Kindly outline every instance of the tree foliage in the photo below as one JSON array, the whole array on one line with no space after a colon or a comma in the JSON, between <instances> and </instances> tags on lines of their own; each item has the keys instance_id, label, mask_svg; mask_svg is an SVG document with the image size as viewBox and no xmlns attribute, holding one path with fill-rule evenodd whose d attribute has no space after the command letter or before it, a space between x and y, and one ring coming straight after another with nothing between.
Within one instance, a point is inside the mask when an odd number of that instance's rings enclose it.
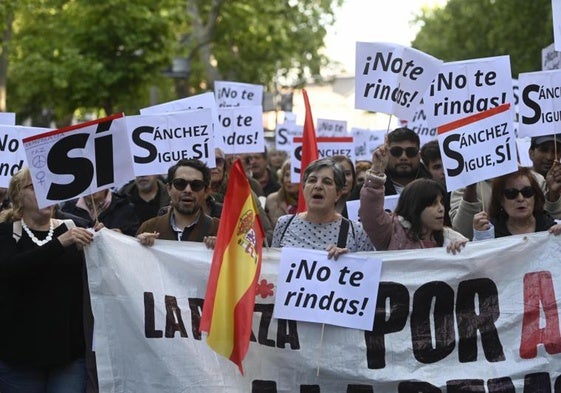
<instances>
[{"instance_id":1,"label":"tree foliage","mask_svg":"<svg viewBox=\"0 0 561 393\"><path fill-rule=\"evenodd\" d=\"M513 77L520 73L541 70L541 50L553 42L551 0L449 0L443 8L425 9L415 20L422 26L411 46L446 61L452 61L502 55L510 55Z\"/></svg>"},{"instance_id":2,"label":"tree foliage","mask_svg":"<svg viewBox=\"0 0 561 393\"><path fill-rule=\"evenodd\" d=\"M188 72L180 79L189 94L212 88L215 79L224 79L270 86L281 77L290 77L294 85L311 76L318 75L321 67L327 63L327 58L319 53L328 25L333 22L335 9L343 0L281 0L275 1L249 0L240 1L228 0L108 0L102 1L80 0L22 0L21 4L31 4L4 10L0 5L1 23L7 24L10 10L14 18L9 55L7 109L18 113L19 118L39 113L50 107L59 122L67 121L80 108L110 114L118 111L133 112L147 104L150 86L170 86L170 79L164 77L162 71L171 64L173 58L180 57L188 60ZM1 48L8 48L8 42L2 42Z\"/></svg>"}]
</instances>

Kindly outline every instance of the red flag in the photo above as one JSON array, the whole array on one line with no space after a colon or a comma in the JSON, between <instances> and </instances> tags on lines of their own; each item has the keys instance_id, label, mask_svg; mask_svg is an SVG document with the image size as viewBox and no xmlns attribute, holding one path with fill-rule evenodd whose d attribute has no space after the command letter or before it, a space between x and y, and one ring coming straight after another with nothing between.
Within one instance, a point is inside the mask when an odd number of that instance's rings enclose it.
<instances>
[{"instance_id":1,"label":"red flag","mask_svg":"<svg viewBox=\"0 0 561 393\"><path fill-rule=\"evenodd\" d=\"M216 352L237 364L243 376L242 362L249 347L255 299L255 292L261 266L262 247L264 234L248 180L239 158L232 167L222 210L228 213L221 216L206 292L199 330L207 332L207 344Z\"/></svg>"},{"instance_id":2,"label":"red flag","mask_svg":"<svg viewBox=\"0 0 561 393\"><path fill-rule=\"evenodd\" d=\"M304 99L306 113L305 114L305 121L303 131L302 151L301 166L298 202L298 212L306 211L306 205L303 194L303 186L302 182L303 174L307 166L313 161L318 159L318 154L317 141L314 124L308 97L306 90L304 88L302 91Z\"/></svg>"}]
</instances>

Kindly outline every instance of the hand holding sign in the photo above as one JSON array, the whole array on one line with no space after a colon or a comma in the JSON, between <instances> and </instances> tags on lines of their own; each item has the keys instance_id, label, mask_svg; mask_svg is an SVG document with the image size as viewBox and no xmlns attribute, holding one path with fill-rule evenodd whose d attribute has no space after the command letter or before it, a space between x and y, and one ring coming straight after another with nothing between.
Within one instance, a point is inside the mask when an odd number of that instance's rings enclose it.
<instances>
[{"instance_id":1,"label":"hand holding sign","mask_svg":"<svg viewBox=\"0 0 561 393\"><path fill-rule=\"evenodd\" d=\"M372 172L375 174L383 174L387 167L389 159L389 151L387 142L376 149L373 154L372 159L373 166L372 167Z\"/></svg>"},{"instance_id":2,"label":"hand holding sign","mask_svg":"<svg viewBox=\"0 0 561 393\"><path fill-rule=\"evenodd\" d=\"M550 201L557 201L561 193L561 165L558 161L554 161L552 166L549 170L546 175L546 182L548 191L545 197Z\"/></svg>"}]
</instances>

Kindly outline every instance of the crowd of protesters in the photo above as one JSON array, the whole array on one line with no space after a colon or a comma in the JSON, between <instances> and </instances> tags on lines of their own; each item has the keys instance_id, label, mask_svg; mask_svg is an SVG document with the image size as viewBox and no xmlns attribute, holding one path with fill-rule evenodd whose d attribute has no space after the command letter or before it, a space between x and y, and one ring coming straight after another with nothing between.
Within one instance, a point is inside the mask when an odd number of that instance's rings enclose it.
<instances>
[{"instance_id":1,"label":"crowd of protesters","mask_svg":"<svg viewBox=\"0 0 561 393\"><path fill-rule=\"evenodd\" d=\"M259 208L259 216L266 233L266 244L275 247L301 247L327 251L329 259L354 251L376 251L444 247L452 254L459 253L468 241L543 231L559 235L561 227L555 220L561 218L561 134L532 138L529 155L534 166L449 193L446 189L444 171L437 141L431 141L421 147L418 135L408 128L402 127L388 133L385 143L374 151L371 161L354 162L342 155L313 161L303 172L302 188L306 209L298 209L299 184L291 182L290 163L285 152L276 151L230 156L216 148L216 165L212 168L196 159L181 160L169 168L166 176L139 176L117 190L105 190L53 207L38 209L28 168L13 175L8 189L0 189L0 298L3 322L0 327L0 392L18 391L20 384L47 386L57 391L59 385L72 387L73 391L95 390L95 364L91 359L91 324L82 247L94 241L93 231L105 227L137 238L143 246L152 246L158 239L203 242L210 248L214 248L224 201L229 171L234 159L240 158ZM347 201L360 199L359 220L349 219ZM385 196L399 195L397 206L391 213L384 208ZM36 310L31 313L21 312L24 308Z\"/></svg>"}]
</instances>

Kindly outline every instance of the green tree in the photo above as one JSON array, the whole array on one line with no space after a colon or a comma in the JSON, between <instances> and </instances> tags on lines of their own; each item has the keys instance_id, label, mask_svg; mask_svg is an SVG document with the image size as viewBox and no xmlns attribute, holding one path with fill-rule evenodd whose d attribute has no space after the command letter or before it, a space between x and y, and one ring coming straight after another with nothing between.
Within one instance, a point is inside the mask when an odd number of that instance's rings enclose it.
<instances>
[{"instance_id":1,"label":"green tree","mask_svg":"<svg viewBox=\"0 0 561 393\"><path fill-rule=\"evenodd\" d=\"M215 80L223 79L262 84L272 88L278 78L288 79L295 85L302 84L305 79L318 76L321 68L328 63L327 57L319 53L326 35L326 27L333 23L336 9L343 0L285 0L269 1L255 0L237 1L215 0L186 0L186 17L179 43L178 54L186 60L188 72L183 81L188 85L188 92L192 93L212 88Z\"/></svg>"},{"instance_id":2,"label":"green tree","mask_svg":"<svg viewBox=\"0 0 561 393\"><path fill-rule=\"evenodd\" d=\"M106 114L137 109L140 102L146 102L145 96L149 86L160 74L163 67L169 63L175 37L173 30L175 18L173 11L176 4L173 0L155 2L151 0L117 0L92 2L87 0L45 0L33 9L17 16L13 39L14 46L17 50L10 53L9 91L11 102L19 115L28 115L39 112L46 108L54 108L56 120L67 122L77 108L91 108L95 110L103 110Z\"/></svg>"},{"instance_id":3,"label":"green tree","mask_svg":"<svg viewBox=\"0 0 561 393\"><path fill-rule=\"evenodd\" d=\"M133 0L23 0L34 5L27 8L16 7L9 56L8 89L8 109L16 112L19 118L41 114L45 108L51 108L59 125L67 123L78 110L97 111L100 115L123 111L130 114L147 105L150 86L159 86L167 100L173 83L161 73L177 56L187 60L188 70L179 81L184 95L211 89L215 80L222 79L273 86L280 77L288 77L295 86L310 77L318 75L321 67L327 63L327 58L319 52L326 34L326 27L333 22L336 7L343 0L281 0L275 1L249 0ZM4 14L0 14L5 25L8 20Z\"/></svg>"},{"instance_id":4,"label":"green tree","mask_svg":"<svg viewBox=\"0 0 561 393\"><path fill-rule=\"evenodd\" d=\"M510 55L513 77L520 73L541 70L541 50L553 42L551 0L449 0L443 8L424 9L415 21L422 26L411 46L446 61L452 61L502 55Z\"/></svg>"}]
</instances>

